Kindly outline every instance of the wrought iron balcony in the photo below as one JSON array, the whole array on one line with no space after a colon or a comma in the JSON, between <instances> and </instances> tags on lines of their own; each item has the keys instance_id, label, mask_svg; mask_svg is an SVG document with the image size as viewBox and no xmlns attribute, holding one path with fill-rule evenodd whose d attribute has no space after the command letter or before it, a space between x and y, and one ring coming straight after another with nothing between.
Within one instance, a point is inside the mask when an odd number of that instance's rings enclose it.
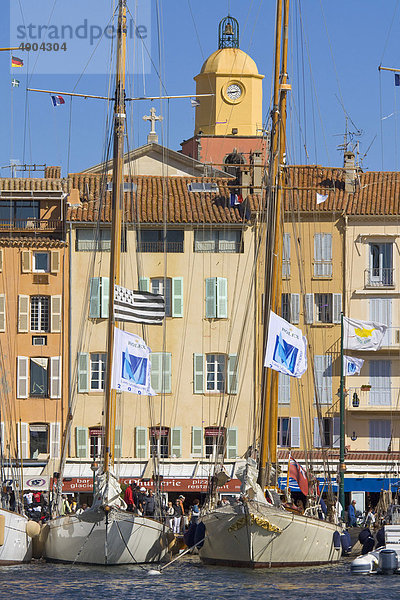
<instances>
[{"instance_id":1,"label":"wrought iron balcony","mask_svg":"<svg viewBox=\"0 0 400 600\"><path fill-rule=\"evenodd\" d=\"M370 412L400 411L400 388L394 387L377 387L372 384L366 383L357 388L348 388L346 396L346 409L355 412L367 411Z\"/></svg>"},{"instance_id":2,"label":"wrought iron balcony","mask_svg":"<svg viewBox=\"0 0 400 600\"><path fill-rule=\"evenodd\" d=\"M392 288L395 286L394 279L394 268L373 268L371 269L366 269L364 273L364 284L366 288Z\"/></svg>"},{"instance_id":3,"label":"wrought iron balcony","mask_svg":"<svg viewBox=\"0 0 400 600\"><path fill-rule=\"evenodd\" d=\"M33 231L33 232L40 231L46 231L46 232L58 230L62 228L63 223L61 219L56 220L28 218L29 219L4 219L0 220L0 231L22 231L26 232Z\"/></svg>"},{"instance_id":4,"label":"wrought iron balcony","mask_svg":"<svg viewBox=\"0 0 400 600\"><path fill-rule=\"evenodd\" d=\"M137 251L145 253L160 253L165 251L169 253L184 253L184 242L171 242L167 241L165 244L163 241L159 241L147 242L139 241L137 245Z\"/></svg>"}]
</instances>

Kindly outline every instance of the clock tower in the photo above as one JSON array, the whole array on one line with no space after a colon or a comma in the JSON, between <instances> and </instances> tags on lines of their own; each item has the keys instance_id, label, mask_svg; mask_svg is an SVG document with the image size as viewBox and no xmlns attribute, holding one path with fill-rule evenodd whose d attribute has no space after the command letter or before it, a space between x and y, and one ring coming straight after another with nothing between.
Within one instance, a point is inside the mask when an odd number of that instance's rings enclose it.
<instances>
[{"instance_id":1,"label":"clock tower","mask_svg":"<svg viewBox=\"0 0 400 600\"><path fill-rule=\"evenodd\" d=\"M196 108L194 137L182 143L182 152L204 162L223 163L226 156L235 148L240 152L263 151L263 140L262 89L263 75L259 74L255 61L239 48L239 24L233 17L227 16L219 23L219 38L218 49L205 61L199 74L195 77L197 94L213 94L212 96L198 98L199 104Z\"/></svg>"}]
</instances>

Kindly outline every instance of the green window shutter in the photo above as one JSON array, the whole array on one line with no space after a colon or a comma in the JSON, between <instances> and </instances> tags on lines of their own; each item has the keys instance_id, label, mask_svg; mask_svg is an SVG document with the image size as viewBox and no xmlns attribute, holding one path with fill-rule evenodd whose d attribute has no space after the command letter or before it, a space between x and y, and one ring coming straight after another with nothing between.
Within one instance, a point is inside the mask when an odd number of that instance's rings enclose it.
<instances>
[{"instance_id":1,"label":"green window shutter","mask_svg":"<svg viewBox=\"0 0 400 600\"><path fill-rule=\"evenodd\" d=\"M227 278L217 278L217 318L228 318L228 310L227 287Z\"/></svg>"},{"instance_id":2,"label":"green window shutter","mask_svg":"<svg viewBox=\"0 0 400 600\"><path fill-rule=\"evenodd\" d=\"M191 450L193 456L197 456L201 457L203 454L203 428L201 427L196 427L192 426L192 446Z\"/></svg>"},{"instance_id":3,"label":"green window shutter","mask_svg":"<svg viewBox=\"0 0 400 600\"><path fill-rule=\"evenodd\" d=\"M101 318L108 318L109 310L109 291L110 287L109 282L109 277L101 277L101 313Z\"/></svg>"},{"instance_id":4,"label":"green window shutter","mask_svg":"<svg viewBox=\"0 0 400 600\"><path fill-rule=\"evenodd\" d=\"M216 291L217 293L216 284L217 278L206 278L206 318L216 318L217 314L217 300Z\"/></svg>"},{"instance_id":5,"label":"green window shutter","mask_svg":"<svg viewBox=\"0 0 400 600\"><path fill-rule=\"evenodd\" d=\"M173 277L172 280L172 317L183 317L183 277Z\"/></svg>"},{"instance_id":6,"label":"green window shutter","mask_svg":"<svg viewBox=\"0 0 400 600\"><path fill-rule=\"evenodd\" d=\"M162 393L171 393L171 353L162 353Z\"/></svg>"},{"instance_id":7,"label":"green window shutter","mask_svg":"<svg viewBox=\"0 0 400 600\"><path fill-rule=\"evenodd\" d=\"M91 278L90 287L90 296L89 317L92 318L100 318L100 277L95 277Z\"/></svg>"},{"instance_id":8,"label":"green window shutter","mask_svg":"<svg viewBox=\"0 0 400 600\"><path fill-rule=\"evenodd\" d=\"M78 392L89 392L89 353L79 353L78 356Z\"/></svg>"},{"instance_id":9,"label":"green window shutter","mask_svg":"<svg viewBox=\"0 0 400 600\"><path fill-rule=\"evenodd\" d=\"M144 278L139 278L139 290L142 291L149 292L150 290L150 279L147 277L142 277Z\"/></svg>"},{"instance_id":10,"label":"green window shutter","mask_svg":"<svg viewBox=\"0 0 400 600\"><path fill-rule=\"evenodd\" d=\"M238 434L237 427L232 427L234 428L228 428L227 431L227 446L226 455L227 459L233 459L237 457L237 442Z\"/></svg>"},{"instance_id":11,"label":"green window shutter","mask_svg":"<svg viewBox=\"0 0 400 600\"><path fill-rule=\"evenodd\" d=\"M135 430L136 455L136 458L143 458L143 459L147 458L147 428L143 427L136 427Z\"/></svg>"},{"instance_id":12,"label":"green window shutter","mask_svg":"<svg viewBox=\"0 0 400 600\"><path fill-rule=\"evenodd\" d=\"M121 458L122 454L122 432L121 427L116 427L115 432L114 456L114 458L119 459Z\"/></svg>"},{"instance_id":13,"label":"green window shutter","mask_svg":"<svg viewBox=\"0 0 400 600\"><path fill-rule=\"evenodd\" d=\"M233 354L229 356L228 360L227 381L227 393L237 394L238 390L238 374L237 355Z\"/></svg>"},{"instance_id":14,"label":"green window shutter","mask_svg":"<svg viewBox=\"0 0 400 600\"><path fill-rule=\"evenodd\" d=\"M182 428L180 427L176 427L171 429L171 455L173 455L177 458L180 458L182 455L181 443L182 435Z\"/></svg>"},{"instance_id":15,"label":"green window shutter","mask_svg":"<svg viewBox=\"0 0 400 600\"><path fill-rule=\"evenodd\" d=\"M200 394L204 393L205 384L204 361L204 354L194 354L194 371L193 375L194 387L194 393L198 393Z\"/></svg>"},{"instance_id":16,"label":"green window shutter","mask_svg":"<svg viewBox=\"0 0 400 600\"><path fill-rule=\"evenodd\" d=\"M87 458L88 440L88 427L76 427L75 430L76 452L76 458Z\"/></svg>"},{"instance_id":17,"label":"green window shutter","mask_svg":"<svg viewBox=\"0 0 400 600\"><path fill-rule=\"evenodd\" d=\"M162 366L162 353L157 353L155 352L150 354L151 368L151 386L156 393L161 393L162 385L162 374L161 370Z\"/></svg>"}]
</instances>

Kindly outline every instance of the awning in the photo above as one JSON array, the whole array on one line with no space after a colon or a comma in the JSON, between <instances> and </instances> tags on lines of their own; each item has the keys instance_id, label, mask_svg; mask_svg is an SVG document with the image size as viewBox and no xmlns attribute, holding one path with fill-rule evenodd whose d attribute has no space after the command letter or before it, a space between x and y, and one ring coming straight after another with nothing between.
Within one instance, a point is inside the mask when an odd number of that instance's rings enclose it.
<instances>
[{"instance_id":1,"label":"awning","mask_svg":"<svg viewBox=\"0 0 400 600\"><path fill-rule=\"evenodd\" d=\"M203 478L171 477L165 478L164 476L161 486L162 491L169 492L206 492L208 488L208 478ZM69 477L63 480L63 492L92 492L93 488L93 476L91 477ZM132 482L148 489L154 489L154 484L153 479L144 481L139 478L120 477L120 484L127 485ZM232 479L223 486L218 487L218 492L225 493L229 492L239 494L241 484L238 479Z\"/></svg>"},{"instance_id":2,"label":"awning","mask_svg":"<svg viewBox=\"0 0 400 600\"><path fill-rule=\"evenodd\" d=\"M344 477L344 484L345 492L357 491L374 492L378 492L378 493L382 490L389 490L389 486L394 489L400 488L400 482L399 478L389 478L381 477L377 478L369 477L360 477L352 478Z\"/></svg>"}]
</instances>

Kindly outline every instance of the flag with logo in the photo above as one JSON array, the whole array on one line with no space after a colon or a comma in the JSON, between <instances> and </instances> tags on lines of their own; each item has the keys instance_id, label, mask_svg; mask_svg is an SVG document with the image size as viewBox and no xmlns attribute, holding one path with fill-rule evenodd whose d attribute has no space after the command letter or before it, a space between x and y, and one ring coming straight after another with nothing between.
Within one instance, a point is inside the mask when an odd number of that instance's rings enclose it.
<instances>
[{"instance_id":1,"label":"flag with logo","mask_svg":"<svg viewBox=\"0 0 400 600\"><path fill-rule=\"evenodd\" d=\"M378 350L380 349L388 326L380 323L361 321L347 317L343 317L343 347L352 350Z\"/></svg>"},{"instance_id":2,"label":"flag with logo","mask_svg":"<svg viewBox=\"0 0 400 600\"><path fill-rule=\"evenodd\" d=\"M307 474L305 470L294 458L290 456L289 459L289 477L294 479L297 482L302 493L307 496L309 489L309 484Z\"/></svg>"},{"instance_id":3,"label":"flag with logo","mask_svg":"<svg viewBox=\"0 0 400 600\"><path fill-rule=\"evenodd\" d=\"M362 367L364 363L364 359L355 358L343 355L343 372L345 376L359 375Z\"/></svg>"},{"instance_id":4,"label":"flag with logo","mask_svg":"<svg viewBox=\"0 0 400 600\"><path fill-rule=\"evenodd\" d=\"M130 290L119 285L115 285L114 302L114 316L116 320L123 321L128 321L140 323L161 325L165 316L165 300L163 296L159 294L155 294L148 292Z\"/></svg>"},{"instance_id":5,"label":"flag with logo","mask_svg":"<svg viewBox=\"0 0 400 600\"><path fill-rule=\"evenodd\" d=\"M111 387L119 391L124 391L141 395L156 395L151 386L151 368L150 357L151 351L142 338L134 334L129 333L115 327L114 330L114 344L112 370Z\"/></svg>"},{"instance_id":6,"label":"flag with logo","mask_svg":"<svg viewBox=\"0 0 400 600\"><path fill-rule=\"evenodd\" d=\"M299 378L307 370L307 352L306 354L307 343L306 338L302 335L302 331L271 311L270 316L266 352L264 366L288 375Z\"/></svg>"}]
</instances>

